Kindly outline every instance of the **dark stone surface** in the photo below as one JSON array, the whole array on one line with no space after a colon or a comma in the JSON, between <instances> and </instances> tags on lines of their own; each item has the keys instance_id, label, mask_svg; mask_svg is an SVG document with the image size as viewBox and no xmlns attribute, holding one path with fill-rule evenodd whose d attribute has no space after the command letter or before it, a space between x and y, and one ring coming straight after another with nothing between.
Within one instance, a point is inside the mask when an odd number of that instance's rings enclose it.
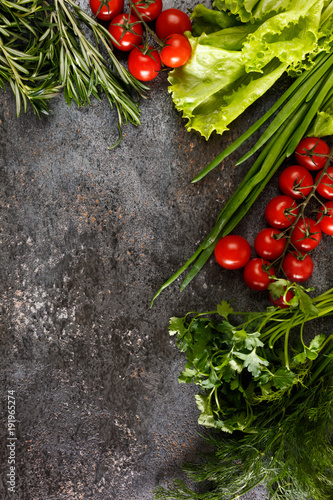
<instances>
[{"instance_id":1,"label":"dark stone surface","mask_svg":"<svg viewBox=\"0 0 333 500\"><path fill-rule=\"evenodd\" d=\"M213 137L209 142L185 131L183 121L175 110L167 91L167 82L165 73L152 82L149 99L142 102L142 125L137 128L126 126L124 139L114 151L106 149L117 139L116 116L104 99L84 109L70 108L60 99L53 102L51 116L39 119L30 112L16 119L14 97L1 91L0 100L1 334L1 352L2 424L0 497L22 500L66 500L70 499L117 500L151 500L153 488L166 480L181 476L179 466L202 447L193 395L195 388L177 384L177 377L185 362L167 331L169 317L198 309L210 309L222 299L235 299L239 308L258 310L268 305L266 295L245 289L240 272L222 271L212 259L188 288L179 294L179 282L167 289L150 310L150 301L154 292L189 257L212 226L223 204L238 184L245 169L234 166L235 155L198 185L189 183L195 174L267 109L282 89L275 88L243 115L222 138ZM8 496L7 485L7 390L16 391L16 493ZM265 226L263 208L270 197L278 192L276 175L237 230L253 243L255 232ZM322 291L332 284L329 239L325 240L316 254L315 274L309 283ZM243 498L264 498L261 488Z\"/></svg>"}]
</instances>

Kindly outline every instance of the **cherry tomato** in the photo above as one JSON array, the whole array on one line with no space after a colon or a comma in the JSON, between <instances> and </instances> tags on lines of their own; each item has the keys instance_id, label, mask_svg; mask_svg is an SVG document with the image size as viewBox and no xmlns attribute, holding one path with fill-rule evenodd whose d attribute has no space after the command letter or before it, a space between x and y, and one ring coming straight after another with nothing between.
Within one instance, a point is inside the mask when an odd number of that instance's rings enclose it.
<instances>
[{"instance_id":1,"label":"cherry tomato","mask_svg":"<svg viewBox=\"0 0 333 500\"><path fill-rule=\"evenodd\" d=\"M90 0L90 7L94 15L99 19L105 21L109 21L122 12L124 8L124 0L110 0L108 3L107 0Z\"/></svg>"},{"instance_id":2,"label":"cherry tomato","mask_svg":"<svg viewBox=\"0 0 333 500\"><path fill-rule=\"evenodd\" d=\"M289 289L286 294L284 294L277 298L273 298L270 292L269 292L268 296L271 303L276 307L284 308L288 308L290 307L289 303L294 296L293 292Z\"/></svg>"},{"instance_id":3,"label":"cherry tomato","mask_svg":"<svg viewBox=\"0 0 333 500\"><path fill-rule=\"evenodd\" d=\"M163 5L162 4L162 0L154 0L150 1L140 0L134 0L134 2L135 6L141 15L144 21L149 22L155 20L161 12L162 10Z\"/></svg>"},{"instance_id":4,"label":"cherry tomato","mask_svg":"<svg viewBox=\"0 0 333 500\"><path fill-rule=\"evenodd\" d=\"M316 221L307 217L303 218L298 221L292 233L291 238L291 242L295 248L303 252L307 252L312 250L317 247L320 242L321 238L321 230L319 226Z\"/></svg>"},{"instance_id":5,"label":"cherry tomato","mask_svg":"<svg viewBox=\"0 0 333 500\"><path fill-rule=\"evenodd\" d=\"M292 198L297 199L301 199L307 196L310 192L312 188L313 180L311 175L309 171L305 168L299 165L292 165L283 170L279 178L279 186L282 192L286 195Z\"/></svg>"},{"instance_id":6,"label":"cherry tomato","mask_svg":"<svg viewBox=\"0 0 333 500\"><path fill-rule=\"evenodd\" d=\"M267 228L260 231L257 235L254 242L254 247L257 254L264 259L273 260L281 256L285 247L286 243L286 238L277 238L281 231L271 228Z\"/></svg>"},{"instance_id":7,"label":"cherry tomato","mask_svg":"<svg viewBox=\"0 0 333 500\"><path fill-rule=\"evenodd\" d=\"M122 51L130 51L134 49L134 47L140 44L142 39L143 34L143 30L142 25L138 18L133 15L125 14L120 14L113 19L109 26L109 31L113 38L112 37L111 41L115 47ZM129 27L135 34L128 30Z\"/></svg>"},{"instance_id":8,"label":"cherry tomato","mask_svg":"<svg viewBox=\"0 0 333 500\"><path fill-rule=\"evenodd\" d=\"M327 160L327 156L315 156L310 153L316 153L320 155L329 155L330 149L326 142L320 139L313 137L307 137L302 140L296 148L295 153L296 161L302 166L310 170L319 170L324 167Z\"/></svg>"},{"instance_id":9,"label":"cherry tomato","mask_svg":"<svg viewBox=\"0 0 333 500\"><path fill-rule=\"evenodd\" d=\"M188 40L184 35L180 34L173 34L165 37L166 46L162 49L160 54L161 60L163 64L169 67L174 68L182 66L188 61L191 55L191 46Z\"/></svg>"},{"instance_id":10,"label":"cherry tomato","mask_svg":"<svg viewBox=\"0 0 333 500\"><path fill-rule=\"evenodd\" d=\"M303 254L301 258L297 257L296 253L288 252L282 264L282 268L288 280L292 282L303 282L310 278L312 274L313 270L313 261L309 254Z\"/></svg>"},{"instance_id":11,"label":"cherry tomato","mask_svg":"<svg viewBox=\"0 0 333 500\"><path fill-rule=\"evenodd\" d=\"M323 212L323 208L318 214L317 220L319 221L318 224L323 233L330 235L333 235L333 201L328 201L325 205L328 210L328 212L326 216L325 214L321 220L320 219Z\"/></svg>"},{"instance_id":12,"label":"cherry tomato","mask_svg":"<svg viewBox=\"0 0 333 500\"><path fill-rule=\"evenodd\" d=\"M188 15L184 12L178 9L173 8L169 8L161 12L161 14L157 17L155 26L155 30L158 37L163 40L166 36L174 34L182 34L187 31L191 31L191 21Z\"/></svg>"},{"instance_id":13,"label":"cherry tomato","mask_svg":"<svg viewBox=\"0 0 333 500\"><path fill-rule=\"evenodd\" d=\"M247 264L250 259L251 253L251 249L250 245L246 239L241 236L235 235L229 235L220 239L216 244L214 252L216 260L221 266L227 269L238 269L243 267Z\"/></svg>"},{"instance_id":14,"label":"cherry tomato","mask_svg":"<svg viewBox=\"0 0 333 500\"><path fill-rule=\"evenodd\" d=\"M143 46L134 49L130 52L128 60L128 68L131 74L136 78L141 81L149 81L154 79L158 74L161 68L161 63L159 53L153 47L149 47L149 53L142 53Z\"/></svg>"},{"instance_id":15,"label":"cherry tomato","mask_svg":"<svg viewBox=\"0 0 333 500\"><path fill-rule=\"evenodd\" d=\"M288 196L280 195L273 198L268 204L265 210L265 217L269 225L274 228L279 229L284 229L290 226L294 221L298 213L298 209L297 204L295 200Z\"/></svg>"},{"instance_id":16,"label":"cherry tomato","mask_svg":"<svg viewBox=\"0 0 333 500\"><path fill-rule=\"evenodd\" d=\"M261 291L267 289L271 281L270 274L272 277L275 273L272 267L268 271L264 270L263 266L271 264L269 262L261 258L254 258L247 263L244 269L243 275L244 281L247 286L253 290L257 291Z\"/></svg>"},{"instance_id":17,"label":"cherry tomato","mask_svg":"<svg viewBox=\"0 0 333 500\"><path fill-rule=\"evenodd\" d=\"M328 167L326 173L325 173L317 187L317 191L323 198L328 199L333 199L333 167ZM315 182L317 182L321 174L321 172L319 172L315 178Z\"/></svg>"}]
</instances>

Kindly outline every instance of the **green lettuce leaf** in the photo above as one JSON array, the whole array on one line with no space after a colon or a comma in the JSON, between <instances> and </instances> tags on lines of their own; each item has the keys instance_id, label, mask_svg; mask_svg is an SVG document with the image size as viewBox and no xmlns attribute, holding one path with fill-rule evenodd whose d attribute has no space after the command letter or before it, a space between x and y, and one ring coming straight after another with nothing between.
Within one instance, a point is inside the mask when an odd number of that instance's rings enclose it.
<instances>
[{"instance_id":1,"label":"green lettuce leaf","mask_svg":"<svg viewBox=\"0 0 333 500\"><path fill-rule=\"evenodd\" d=\"M326 25L325 34L320 27L324 0L290 0L278 2L279 6L290 9L274 15L260 24L254 23L233 26L207 33L203 32L198 37L188 36L193 51L189 62L180 68L175 69L169 74L170 92L177 110L181 111L184 118L188 120L185 128L199 131L207 140L214 131L220 134L227 130L229 124L271 87L286 70L299 72L309 65L306 56L319 52L318 40L326 41L329 31ZM255 5L257 12L266 5L273 5L273 2L246 2L241 0L230 2L233 6L239 4L252 11ZM203 19L208 18L207 12L198 5L191 14L195 26L197 11L200 18L201 26L199 31L203 29ZM210 11L210 18L219 17L220 12ZM212 29L211 21L208 30Z\"/></svg>"}]
</instances>

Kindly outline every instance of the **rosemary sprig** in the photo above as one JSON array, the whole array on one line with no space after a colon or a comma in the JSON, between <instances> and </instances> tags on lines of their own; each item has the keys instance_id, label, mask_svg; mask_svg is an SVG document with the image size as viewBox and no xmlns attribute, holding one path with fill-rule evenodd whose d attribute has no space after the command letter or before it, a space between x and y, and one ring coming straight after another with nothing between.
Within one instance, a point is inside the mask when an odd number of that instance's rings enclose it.
<instances>
[{"instance_id":1,"label":"rosemary sprig","mask_svg":"<svg viewBox=\"0 0 333 500\"><path fill-rule=\"evenodd\" d=\"M144 97L148 87L136 80L118 60L113 51L109 32L71 0L56 0L52 3L45 0L18 0L14 2L3 0L0 5L0 86L5 89L5 82L8 82L15 96L17 116L22 110L26 111L30 102L35 113L48 113L48 101L63 91L66 102L70 105L73 99L78 106L90 105L92 96L100 100L100 91L106 95L111 107L117 109L118 123L120 127L129 121L135 125L140 125L140 109L138 98ZM83 29L87 29L92 39L85 35ZM104 56L104 52L111 62L109 64Z\"/></svg>"}]
</instances>

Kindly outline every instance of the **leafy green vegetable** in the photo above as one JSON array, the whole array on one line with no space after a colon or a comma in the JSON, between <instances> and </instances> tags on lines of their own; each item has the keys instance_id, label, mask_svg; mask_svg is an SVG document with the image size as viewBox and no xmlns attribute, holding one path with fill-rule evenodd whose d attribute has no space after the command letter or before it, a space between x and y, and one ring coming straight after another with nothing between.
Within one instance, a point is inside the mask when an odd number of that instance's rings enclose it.
<instances>
[{"instance_id":1,"label":"leafy green vegetable","mask_svg":"<svg viewBox=\"0 0 333 500\"><path fill-rule=\"evenodd\" d=\"M333 54L319 54L315 59L312 67L301 74L265 115L261 118L233 143L220 154L196 176L193 182L197 182L218 165L253 134L283 106L251 150L240 159L237 164L241 163L249 158L261 148L261 151L238 187L222 209L213 228L197 249L181 268L166 281L154 295L151 304L161 292L181 275L185 271L192 266L181 285L181 291L185 288L202 268L213 252L217 241L231 232L248 211L267 183L285 159L293 153L302 137L308 134L316 120L318 110L328 109L333 100L332 82L333 68ZM329 156L333 158L333 149Z\"/></svg>"},{"instance_id":2,"label":"leafy green vegetable","mask_svg":"<svg viewBox=\"0 0 333 500\"><path fill-rule=\"evenodd\" d=\"M221 134L228 129L228 125L275 83L285 71L295 74L309 67L309 60L316 54L329 49L329 44L333 39L331 12L327 9L325 0L291 0L248 2L239 0L230 2L216 1L214 5L225 12L210 10L202 5L196 6L192 13L193 35L188 37L192 48L192 56L187 64L169 73L170 89L176 107L188 121L185 128L197 130L208 140L213 131Z\"/></svg>"},{"instance_id":3,"label":"leafy green vegetable","mask_svg":"<svg viewBox=\"0 0 333 500\"><path fill-rule=\"evenodd\" d=\"M304 288L297 284L293 284L285 280L278 280L269 287L275 296L291 289L295 297L291 308L287 310L271 307L264 313L252 314L240 324L234 326L228 319L230 315L240 315L225 301L218 305L216 312L202 313L190 313L182 318L171 318L169 329L171 335L177 334L177 345L187 356L186 366L178 381L185 383L194 382L204 390L204 394L197 397L198 406L201 411L199 419L201 424L226 430L245 430L255 425L257 403L281 397L278 391L283 392L296 384L303 385L303 379L308 374L309 367L306 361L316 359L322 348L326 345L325 338L322 334L315 336L308 346L303 341L303 329L306 322L323 315L333 314L333 293L328 298L313 300ZM293 346L293 354L290 360L290 330L298 327L300 334L297 346ZM221 322L213 318L217 314L224 319ZM277 342L281 337L285 339L283 343Z\"/></svg>"},{"instance_id":4,"label":"leafy green vegetable","mask_svg":"<svg viewBox=\"0 0 333 500\"><path fill-rule=\"evenodd\" d=\"M216 314L190 313L178 321L177 346L186 353L187 364L178 381L197 384L201 391L195 398L200 413L199 423L209 428L213 427L220 432L208 435L209 451L201 456L197 463L187 464L183 467L191 479L206 486L199 494L180 480L166 488L161 486L156 489L154 498L162 500L207 500L236 499L263 481L269 499L292 500L327 500L333 496L333 447L330 440L333 422L333 333L327 337L321 333L314 336L307 346L303 339L304 324L311 322L311 330L316 329L316 318L333 316L333 289L311 299L302 287L281 281L280 286L292 287L297 300L291 309L268 308L265 312L249 314L240 324L229 323L228 316L243 314L229 309L225 300L220 306L222 320L216 319ZM306 313L303 309L304 303L313 304L312 313ZM174 331L175 323L173 318L171 330Z\"/></svg>"},{"instance_id":5,"label":"leafy green vegetable","mask_svg":"<svg viewBox=\"0 0 333 500\"><path fill-rule=\"evenodd\" d=\"M228 13L210 10L204 4L200 4L195 7L195 21L192 27L192 33L194 36L198 36L204 33L208 34L213 33L222 29L229 28L242 23L237 21L236 16L233 16Z\"/></svg>"}]
</instances>

